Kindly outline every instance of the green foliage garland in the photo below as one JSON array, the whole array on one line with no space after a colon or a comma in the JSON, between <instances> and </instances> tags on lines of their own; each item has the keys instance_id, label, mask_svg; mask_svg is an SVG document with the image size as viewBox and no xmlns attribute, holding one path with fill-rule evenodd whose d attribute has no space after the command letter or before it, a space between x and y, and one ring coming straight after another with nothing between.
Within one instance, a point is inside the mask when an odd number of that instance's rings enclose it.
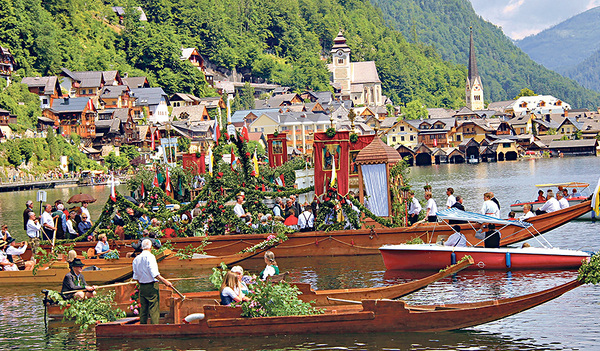
<instances>
[{"instance_id":1,"label":"green foliage garland","mask_svg":"<svg viewBox=\"0 0 600 351\"><path fill-rule=\"evenodd\" d=\"M327 137L332 138L336 135L336 131L335 128L331 127L329 127L328 129L327 127L326 133Z\"/></svg>"},{"instance_id":2,"label":"green foliage garland","mask_svg":"<svg viewBox=\"0 0 600 351\"><path fill-rule=\"evenodd\" d=\"M600 255L596 253L592 255L589 262L584 261L578 271L578 280L584 283L589 284L596 284L600 283Z\"/></svg>"},{"instance_id":3,"label":"green foliage garland","mask_svg":"<svg viewBox=\"0 0 600 351\"><path fill-rule=\"evenodd\" d=\"M302 301L298 297L301 293L296 286L290 284L284 281L277 283L271 283L258 280L249 287L249 292L248 297L252 300L235 304L242 306L242 316L251 318L256 317L288 316L303 315L312 315L325 313L322 309L318 309L313 307L308 303Z\"/></svg>"},{"instance_id":4,"label":"green foliage garland","mask_svg":"<svg viewBox=\"0 0 600 351\"><path fill-rule=\"evenodd\" d=\"M63 318L67 320L74 320L76 324L80 325L80 331L84 331L97 323L105 323L115 321L126 316L125 312L117 308L114 299L115 291L111 291L104 294L99 292L95 297L83 300L69 300L70 306L64 311Z\"/></svg>"}]
</instances>

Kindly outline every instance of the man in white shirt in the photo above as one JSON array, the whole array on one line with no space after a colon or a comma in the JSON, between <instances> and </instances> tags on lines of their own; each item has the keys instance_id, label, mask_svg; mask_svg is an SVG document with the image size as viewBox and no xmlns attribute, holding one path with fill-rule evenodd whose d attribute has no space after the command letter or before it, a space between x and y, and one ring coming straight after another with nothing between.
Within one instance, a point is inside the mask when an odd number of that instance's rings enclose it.
<instances>
[{"instance_id":1,"label":"man in white shirt","mask_svg":"<svg viewBox=\"0 0 600 351\"><path fill-rule=\"evenodd\" d=\"M437 206L435 202L432 197L432 193L430 192L425 192L425 199L427 200L426 211L426 216L428 220L428 222L437 222Z\"/></svg>"},{"instance_id":2,"label":"man in white shirt","mask_svg":"<svg viewBox=\"0 0 600 351\"><path fill-rule=\"evenodd\" d=\"M34 212L30 212L29 215L29 219L27 223L27 230L26 232L29 237L33 239L39 239L40 235L41 224L39 222Z\"/></svg>"},{"instance_id":3,"label":"man in white shirt","mask_svg":"<svg viewBox=\"0 0 600 351\"><path fill-rule=\"evenodd\" d=\"M412 191L409 191L409 197L410 203L408 213L408 220L410 225L412 225L418 221L418 218L422 208L419 202L415 197L414 195L414 191L410 190Z\"/></svg>"},{"instance_id":4,"label":"man in white shirt","mask_svg":"<svg viewBox=\"0 0 600 351\"><path fill-rule=\"evenodd\" d=\"M144 239L141 244L143 252L137 256L132 263L133 273L133 279L139 283L140 309L140 324L147 324L150 317L150 324L158 324L160 315L159 296L159 289L158 282L159 280L168 287L173 287L172 283L165 279L160 274L155 256L151 253L152 243L149 239Z\"/></svg>"},{"instance_id":5,"label":"man in white shirt","mask_svg":"<svg viewBox=\"0 0 600 351\"><path fill-rule=\"evenodd\" d=\"M446 193L448 196L447 202L446 205L448 209L452 207L456 201L456 199L454 195L453 196L454 191L452 187L448 188Z\"/></svg>"},{"instance_id":6,"label":"man in white shirt","mask_svg":"<svg viewBox=\"0 0 600 351\"><path fill-rule=\"evenodd\" d=\"M493 217L500 218L500 211L498 207L494 201L492 201L492 197L493 197L492 193L488 192L484 194L484 202L481 210L481 214Z\"/></svg>"},{"instance_id":7,"label":"man in white shirt","mask_svg":"<svg viewBox=\"0 0 600 351\"><path fill-rule=\"evenodd\" d=\"M234 206L233 210L236 216L244 220L246 220L250 213L247 213L244 209L242 205L244 200L244 196L242 195L237 195L236 198L236 203Z\"/></svg>"},{"instance_id":8,"label":"man in white shirt","mask_svg":"<svg viewBox=\"0 0 600 351\"><path fill-rule=\"evenodd\" d=\"M570 206L568 200L565 198L563 193L561 192L557 192L556 199L558 200L560 207L560 209L568 208Z\"/></svg>"},{"instance_id":9,"label":"man in white shirt","mask_svg":"<svg viewBox=\"0 0 600 351\"><path fill-rule=\"evenodd\" d=\"M17 260L20 256L24 254L27 249L27 242L21 242L19 247L17 247L17 244L13 238L7 241L8 245L5 252L7 256L12 256L13 262L17 262ZM35 264L34 260L24 261L24 270L32 270Z\"/></svg>"},{"instance_id":10,"label":"man in white shirt","mask_svg":"<svg viewBox=\"0 0 600 351\"><path fill-rule=\"evenodd\" d=\"M51 213L52 209L52 205L48 204L46 204L45 209L41 216L41 222L42 228L45 234L48 239L52 239L53 236L56 229L54 221Z\"/></svg>"},{"instance_id":11,"label":"man in white shirt","mask_svg":"<svg viewBox=\"0 0 600 351\"><path fill-rule=\"evenodd\" d=\"M467 245L466 237L461 233L461 229L459 225L455 225L451 227L454 231L454 232L448 239L444 244L445 246L460 247L466 247Z\"/></svg>"},{"instance_id":12,"label":"man in white shirt","mask_svg":"<svg viewBox=\"0 0 600 351\"><path fill-rule=\"evenodd\" d=\"M87 218L86 219L87 222L92 223L90 213L87 207L88 207L89 204L85 202L83 202L81 207L82 217L82 219L84 214L85 214Z\"/></svg>"},{"instance_id":13,"label":"man in white shirt","mask_svg":"<svg viewBox=\"0 0 600 351\"><path fill-rule=\"evenodd\" d=\"M542 207L537 210L536 211L536 215L544 214L545 213L549 213L560 210L560 205L559 203L554 196L551 190L548 190L547 194L547 198L548 198L546 202Z\"/></svg>"},{"instance_id":14,"label":"man in white shirt","mask_svg":"<svg viewBox=\"0 0 600 351\"><path fill-rule=\"evenodd\" d=\"M314 229L314 216L312 212L312 209L310 205L306 204L304 207L304 211L298 216L298 226L301 232L306 232L315 230Z\"/></svg>"}]
</instances>

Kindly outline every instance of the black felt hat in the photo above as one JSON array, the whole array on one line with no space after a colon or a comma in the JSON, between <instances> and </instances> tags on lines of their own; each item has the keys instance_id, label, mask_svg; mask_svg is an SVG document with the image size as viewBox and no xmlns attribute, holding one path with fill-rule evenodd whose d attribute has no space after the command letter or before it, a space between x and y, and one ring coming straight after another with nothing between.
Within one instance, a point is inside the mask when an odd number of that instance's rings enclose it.
<instances>
[{"instance_id":1,"label":"black felt hat","mask_svg":"<svg viewBox=\"0 0 600 351\"><path fill-rule=\"evenodd\" d=\"M79 258L75 258L70 264L71 267L84 267L85 265Z\"/></svg>"}]
</instances>

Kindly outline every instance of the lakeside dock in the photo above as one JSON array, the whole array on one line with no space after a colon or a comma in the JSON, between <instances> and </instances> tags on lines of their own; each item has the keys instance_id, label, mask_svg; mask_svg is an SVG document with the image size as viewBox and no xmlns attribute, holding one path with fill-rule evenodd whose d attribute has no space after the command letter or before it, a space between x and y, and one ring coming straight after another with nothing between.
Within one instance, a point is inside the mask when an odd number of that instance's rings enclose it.
<instances>
[{"instance_id":1,"label":"lakeside dock","mask_svg":"<svg viewBox=\"0 0 600 351\"><path fill-rule=\"evenodd\" d=\"M79 178L69 178L67 179L54 179L46 180L24 181L16 182L0 183L0 192L8 192L25 190L40 189L46 189L59 187L64 186L77 185Z\"/></svg>"}]
</instances>

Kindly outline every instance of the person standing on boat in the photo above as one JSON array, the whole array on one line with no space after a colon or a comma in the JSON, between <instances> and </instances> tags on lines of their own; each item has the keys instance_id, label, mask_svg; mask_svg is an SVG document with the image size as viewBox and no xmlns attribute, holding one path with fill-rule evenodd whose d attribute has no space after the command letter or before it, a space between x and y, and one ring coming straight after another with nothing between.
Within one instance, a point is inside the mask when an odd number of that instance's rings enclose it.
<instances>
[{"instance_id":1,"label":"person standing on boat","mask_svg":"<svg viewBox=\"0 0 600 351\"><path fill-rule=\"evenodd\" d=\"M459 225L455 225L451 227L454 231L454 232L448 239L444 244L445 246L460 247L466 247L467 245L466 237L461 232L461 228Z\"/></svg>"},{"instance_id":2,"label":"person standing on boat","mask_svg":"<svg viewBox=\"0 0 600 351\"><path fill-rule=\"evenodd\" d=\"M305 232L314 231L314 215L313 215L311 206L305 203L304 210L300 215L298 218L298 225L300 232Z\"/></svg>"},{"instance_id":3,"label":"person standing on boat","mask_svg":"<svg viewBox=\"0 0 600 351\"><path fill-rule=\"evenodd\" d=\"M248 217L249 217L250 213L246 212L243 207L242 205L244 201L244 196L242 195L237 195L236 198L236 203L234 206L233 210L236 216L245 221L247 221Z\"/></svg>"},{"instance_id":4,"label":"person standing on boat","mask_svg":"<svg viewBox=\"0 0 600 351\"><path fill-rule=\"evenodd\" d=\"M73 299L73 298L81 300L88 298L94 297L95 295L96 286L88 286L82 273L85 264L79 259L76 257L70 265L70 272L66 274L63 280L61 292L64 299ZM81 290L76 292L70 292L75 290Z\"/></svg>"},{"instance_id":5,"label":"person standing on boat","mask_svg":"<svg viewBox=\"0 0 600 351\"><path fill-rule=\"evenodd\" d=\"M453 196L454 190L454 189L450 187L451 188L447 188L446 195L447 193L448 197L446 205L448 209L452 207L456 201L456 199L454 195Z\"/></svg>"},{"instance_id":6,"label":"person standing on boat","mask_svg":"<svg viewBox=\"0 0 600 351\"><path fill-rule=\"evenodd\" d=\"M437 206L434 199L432 197L432 193L428 191L426 192L425 193L425 199L427 200L426 209L426 217L428 220L428 222L437 222Z\"/></svg>"},{"instance_id":7,"label":"person standing on boat","mask_svg":"<svg viewBox=\"0 0 600 351\"><path fill-rule=\"evenodd\" d=\"M150 324L158 324L160 315L159 296L159 291L158 280L167 286L172 288L173 284L169 281L161 276L160 274L155 256L151 253L152 243L149 239L142 240L142 253L135 258L132 264L133 270L133 279L139 283L140 309L140 324L147 324L150 317Z\"/></svg>"},{"instance_id":8,"label":"person standing on boat","mask_svg":"<svg viewBox=\"0 0 600 351\"><path fill-rule=\"evenodd\" d=\"M481 214L493 217L500 218L500 212L499 208L494 201L492 201L493 194L490 192L488 192L484 194L484 202L481 210Z\"/></svg>"},{"instance_id":9,"label":"person standing on boat","mask_svg":"<svg viewBox=\"0 0 600 351\"><path fill-rule=\"evenodd\" d=\"M559 203L554 197L552 190L548 190L547 195L548 199L544 205L536 211L536 215L544 214L545 213L549 213L560 210L560 205Z\"/></svg>"},{"instance_id":10,"label":"person standing on boat","mask_svg":"<svg viewBox=\"0 0 600 351\"><path fill-rule=\"evenodd\" d=\"M419 215L422 209L421 205L414 195L414 191L410 190L408 194L409 194L410 203L408 213L408 217L409 225L413 225L415 223L419 220Z\"/></svg>"},{"instance_id":11,"label":"person standing on boat","mask_svg":"<svg viewBox=\"0 0 600 351\"><path fill-rule=\"evenodd\" d=\"M485 248L499 248L500 244L500 239L501 237L500 232L495 230L495 224L490 224L487 226L488 230L485 234L484 244Z\"/></svg>"},{"instance_id":12,"label":"person standing on boat","mask_svg":"<svg viewBox=\"0 0 600 351\"><path fill-rule=\"evenodd\" d=\"M499 202L495 197L495 196L493 192L490 192L491 197L491 201L493 201L497 206L499 211L501 207ZM499 213L498 211L498 215L500 215L500 212Z\"/></svg>"},{"instance_id":13,"label":"person standing on boat","mask_svg":"<svg viewBox=\"0 0 600 351\"><path fill-rule=\"evenodd\" d=\"M568 201L564 196L563 192L557 192L557 193L556 197L559 203L560 207L560 209L568 208L570 206Z\"/></svg>"},{"instance_id":14,"label":"person standing on boat","mask_svg":"<svg viewBox=\"0 0 600 351\"><path fill-rule=\"evenodd\" d=\"M41 220L42 228L47 239L51 240L53 237L56 230L55 224L51 213L52 207L53 206L49 204L45 204L45 209L41 216Z\"/></svg>"},{"instance_id":15,"label":"person standing on boat","mask_svg":"<svg viewBox=\"0 0 600 351\"><path fill-rule=\"evenodd\" d=\"M456 201L451 207L451 208L455 208L462 211L465 211L465 209L463 205L463 198L459 195L456 196Z\"/></svg>"},{"instance_id":16,"label":"person standing on boat","mask_svg":"<svg viewBox=\"0 0 600 351\"><path fill-rule=\"evenodd\" d=\"M29 218L26 229L26 232L30 240L32 252L36 252L39 244L41 225L36 217L35 212L29 212Z\"/></svg>"},{"instance_id":17,"label":"person standing on boat","mask_svg":"<svg viewBox=\"0 0 600 351\"><path fill-rule=\"evenodd\" d=\"M26 203L26 208L23 213L24 229L26 232L27 230L27 225L29 218L29 213L32 212L33 212L33 202L32 200L28 200Z\"/></svg>"}]
</instances>

